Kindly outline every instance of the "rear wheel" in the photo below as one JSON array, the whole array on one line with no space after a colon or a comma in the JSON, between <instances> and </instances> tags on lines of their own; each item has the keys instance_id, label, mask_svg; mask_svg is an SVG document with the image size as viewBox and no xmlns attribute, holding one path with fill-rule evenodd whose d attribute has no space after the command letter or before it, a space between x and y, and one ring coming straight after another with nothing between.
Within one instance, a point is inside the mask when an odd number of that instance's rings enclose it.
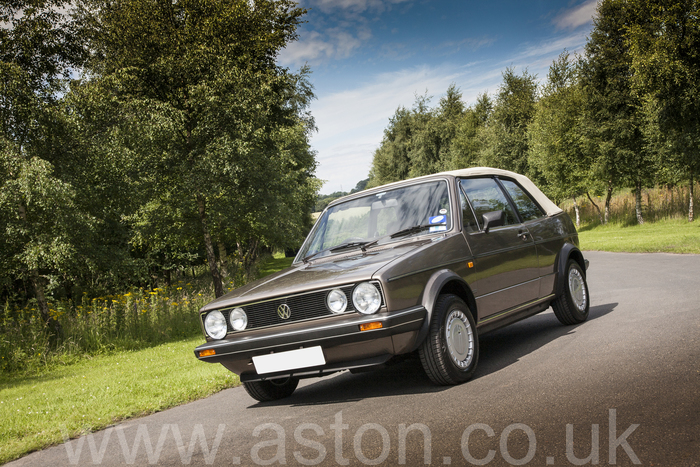
<instances>
[{"instance_id":1,"label":"rear wheel","mask_svg":"<svg viewBox=\"0 0 700 467\"><path fill-rule=\"evenodd\" d=\"M588 290L585 275L579 264L574 259L569 259L564 280L564 293L555 299L552 304L555 315L562 324L569 325L578 324L583 322L588 318L590 302Z\"/></svg>"},{"instance_id":2,"label":"rear wheel","mask_svg":"<svg viewBox=\"0 0 700 467\"><path fill-rule=\"evenodd\" d=\"M446 294L439 297L432 316L429 334L419 349L421 363L428 377L436 384L445 385L459 384L470 379L474 373L478 360L479 352L478 337L474 320L466 304L456 295Z\"/></svg>"},{"instance_id":3,"label":"rear wheel","mask_svg":"<svg viewBox=\"0 0 700 467\"><path fill-rule=\"evenodd\" d=\"M243 386L250 396L259 401L263 402L276 400L288 397L294 392L298 384L299 380L298 378L288 377L286 378L282 378L270 380L247 382L243 382Z\"/></svg>"}]
</instances>

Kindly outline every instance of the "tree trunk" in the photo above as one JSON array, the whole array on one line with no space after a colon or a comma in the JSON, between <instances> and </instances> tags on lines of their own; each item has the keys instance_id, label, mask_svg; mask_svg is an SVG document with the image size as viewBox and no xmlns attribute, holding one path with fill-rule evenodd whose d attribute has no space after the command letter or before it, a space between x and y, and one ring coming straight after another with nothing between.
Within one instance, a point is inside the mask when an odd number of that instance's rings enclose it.
<instances>
[{"instance_id":1,"label":"tree trunk","mask_svg":"<svg viewBox=\"0 0 700 467\"><path fill-rule=\"evenodd\" d=\"M218 298L224 294L221 277L217 265L212 239L209 230L204 197L200 194L196 195L196 199L199 211L200 220L202 225L207 259L212 277L214 287L215 295Z\"/></svg>"},{"instance_id":2,"label":"tree trunk","mask_svg":"<svg viewBox=\"0 0 700 467\"><path fill-rule=\"evenodd\" d=\"M257 250L259 245L259 240L250 239L248 243L248 250L245 257L244 265L246 277L249 279L252 277L253 267L257 258L258 254Z\"/></svg>"},{"instance_id":3,"label":"tree trunk","mask_svg":"<svg viewBox=\"0 0 700 467\"><path fill-rule=\"evenodd\" d=\"M641 191L642 187L641 185L641 181L637 181L635 188L635 212L638 224L640 225L644 224L642 209Z\"/></svg>"},{"instance_id":4,"label":"tree trunk","mask_svg":"<svg viewBox=\"0 0 700 467\"><path fill-rule=\"evenodd\" d=\"M43 281L39 274L38 268L31 268L30 277L34 291L35 298L36 298L41 318L49 330L51 338L51 343L55 344L58 339L62 338L63 334L63 329L59 322L51 316L49 307L45 297ZM21 218L25 224L28 223L26 208L21 202L19 205L19 213Z\"/></svg>"},{"instance_id":5,"label":"tree trunk","mask_svg":"<svg viewBox=\"0 0 700 467\"><path fill-rule=\"evenodd\" d=\"M579 228L580 226L580 210L576 200L576 197L573 197L573 203L576 216L576 227Z\"/></svg>"},{"instance_id":6,"label":"tree trunk","mask_svg":"<svg viewBox=\"0 0 700 467\"><path fill-rule=\"evenodd\" d=\"M35 268L31 273L31 280L33 285L38 306L42 320L48 328L51 335L51 342L53 346L57 340L63 337L63 332L62 327L59 322L50 315L50 310L45 295L42 280Z\"/></svg>"},{"instance_id":7,"label":"tree trunk","mask_svg":"<svg viewBox=\"0 0 700 467\"><path fill-rule=\"evenodd\" d=\"M694 194L694 179L692 173L690 177L689 190L689 211L688 218L689 222L693 222L694 218L694 204L693 200Z\"/></svg>"},{"instance_id":8,"label":"tree trunk","mask_svg":"<svg viewBox=\"0 0 700 467\"><path fill-rule=\"evenodd\" d=\"M221 241L218 241L218 246L219 256L221 268L221 273L224 277L228 275L228 256L225 244Z\"/></svg>"},{"instance_id":9,"label":"tree trunk","mask_svg":"<svg viewBox=\"0 0 700 467\"><path fill-rule=\"evenodd\" d=\"M589 200L595 208L597 210L599 218L601 225L604 223L603 218L600 207L595 203L589 193L590 192L586 192L586 194Z\"/></svg>"},{"instance_id":10,"label":"tree trunk","mask_svg":"<svg viewBox=\"0 0 700 467\"><path fill-rule=\"evenodd\" d=\"M608 183L605 204L604 222L606 225L609 221L610 217L610 204L613 192L613 186L611 181Z\"/></svg>"}]
</instances>

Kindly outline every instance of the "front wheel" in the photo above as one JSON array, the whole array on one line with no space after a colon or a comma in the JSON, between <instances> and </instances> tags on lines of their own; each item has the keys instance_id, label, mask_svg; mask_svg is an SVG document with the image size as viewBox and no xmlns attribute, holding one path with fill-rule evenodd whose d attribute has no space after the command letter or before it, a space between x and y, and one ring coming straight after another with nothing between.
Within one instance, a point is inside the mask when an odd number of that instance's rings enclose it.
<instances>
[{"instance_id":1,"label":"front wheel","mask_svg":"<svg viewBox=\"0 0 700 467\"><path fill-rule=\"evenodd\" d=\"M450 385L462 383L470 379L474 373L478 360L479 352L478 335L473 317L466 304L456 295L446 294L439 297L431 319L429 334L419 349L421 363L427 375L434 383L442 385Z\"/></svg>"},{"instance_id":2,"label":"front wheel","mask_svg":"<svg viewBox=\"0 0 700 467\"><path fill-rule=\"evenodd\" d=\"M555 299L552 303L552 307L556 316L561 323L565 325L570 325L582 323L587 319L589 312L590 300L585 275L579 264L574 259L569 259L564 279L564 293Z\"/></svg>"},{"instance_id":3,"label":"front wheel","mask_svg":"<svg viewBox=\"0 0 700 467\"><path fill-rule=\"evenodd\" d=\"M261 402L272 401L288 397L294 392L299 382L299 378L288 377L286 378L282 378L270 380L247 382L243 382L243 386L250 396Z\"/></svg>"}]
</instances>

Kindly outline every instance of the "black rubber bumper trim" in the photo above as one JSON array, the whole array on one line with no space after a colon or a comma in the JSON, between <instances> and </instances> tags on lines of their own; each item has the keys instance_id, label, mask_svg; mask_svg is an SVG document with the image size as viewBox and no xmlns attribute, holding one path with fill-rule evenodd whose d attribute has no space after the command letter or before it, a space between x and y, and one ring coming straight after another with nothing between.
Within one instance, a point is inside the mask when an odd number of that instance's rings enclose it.
<instances>
[{"instance_id":1,"label":"black rubber bumper trim","mask_svg":"<svg viewBox=\"0 0 700 467\"><path fill-rule=\"evenodd\" d=\"M371 340L417 330L421 327L427 313L425 307L419 306L396 312L387 312L369 316L356 313L344 317L340 320L312 325L307 321L304 327L291 330L281 328L274 331L269 330L263 334L259 333L255 335L235 337L205 343L194 349L195 356L203 361L216 362L232 358L244 358L248 356L259 355L269 349L277 352L295 348L319 345L324 346L334 346L350 343ZM360 331L359 325L372 322L382 322L382 328L368 331ZM200 357L200 351L213 349L216 355Z\"/></svg>"},{"instance_id":2,"label":"black rubber bumper trim","mask_svg":"<svg viewBox=\"0 0 700 467\"><path fill-rule=\"evenodd\" d=\"M319 377L334 373L341 370L369 367L374 367L386 363L393 355L387 354L364 359L325 365L320 367L316 367L304 368L260 375L256 373L244 373L240 375L240 382L259 381L280 378L290 377L302 378Z\"/></svg>"}]
</instances>

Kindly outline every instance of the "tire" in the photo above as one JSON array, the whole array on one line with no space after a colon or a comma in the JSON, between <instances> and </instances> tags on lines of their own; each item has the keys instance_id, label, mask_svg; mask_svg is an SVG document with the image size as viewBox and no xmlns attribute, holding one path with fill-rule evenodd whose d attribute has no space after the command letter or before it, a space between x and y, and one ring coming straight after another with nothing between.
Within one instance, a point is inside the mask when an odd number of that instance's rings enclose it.
<instances>
[{"instance_id":1,"label":"tire","mask_svg":"<svg viewBox=\"0 0 700 467\"><path fill-rule=\"evenodd\" d=\"M570 325L582 323L589 317L590 298L586 281L585 274L578 263L574 259L569 259L564 280L564 293L555 299L552 303L552 307L556 316L561 323L565 325Z\"/></svg>"},{"instance_id":2,"label":"tire","mask_svg":"<svg viewBox=\"0 0 700 467\"><path fill-rule=\"evenodd\" d=\"M453 385L465 382L471 378L477 365L479 354L478 336L475 323L471 313L466 304L456 295L447 294L439 296L431 320L429 334L419 348L420 360L425 372L434 383L441 385Z\"/></svg>"},{"instance_id":3,"label":"tire","mask_svg":"<svg viewBox=\"0 0 700 467\"><path fill-rule=\"evenodd\" d=\"M261 402L278 400L290 396L295 390L299 382L298 378L289 377L271 380L247 382L243 382L243 386L250 396Z\"/></svg>"}]
</instances>

